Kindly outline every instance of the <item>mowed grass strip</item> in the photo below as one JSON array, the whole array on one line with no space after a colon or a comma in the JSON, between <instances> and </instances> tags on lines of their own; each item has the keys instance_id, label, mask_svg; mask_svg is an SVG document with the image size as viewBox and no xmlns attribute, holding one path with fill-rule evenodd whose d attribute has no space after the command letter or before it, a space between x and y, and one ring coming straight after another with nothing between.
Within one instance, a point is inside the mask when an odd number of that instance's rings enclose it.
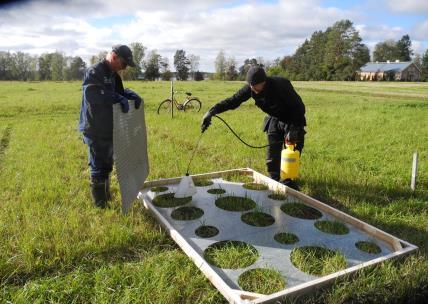
<instances>
[{"instance_id":1,"label":"mowed grass strip","mask_svg":"<svg viewBox=\"0 0 428 304\"><path fill-rule=\"evenodd\" d=\"M0 299L13 303L65 303L70 302L141 303L226 303L224 299L166 234L160 231L157 222L138 204L124 217L120 212L120 196L116 177L112 177L113 209L101 211L94 209L90 200L87 149L76 130L81 99L81 82L0 82L0 136L10 127L7 147L0 158ZM428 297L428 238L428 191L428 165L426 159L428 126L423 123L428 115L426 97L428 90L428 83L294 82L295 86L305 103L308 123L301 165L301 191L396 236L419 246L419 254L359 272L356 278L339 282L307 299L307 303L371 302L376 303L421 303ZM150 162L150 180L183 175L200 129L202 114L215 103L231 95L242 86L243 82L204 81L200 82L176 82L177 89L190 91L202 100L202 108L199 114L176 112L174 119L156 114L158 103L169 96L170 82L125 82L125 86L135 90L144 97ZM203 137L191 167L191 175L248 166L265 174L265 151L246 148L240 144L219 120L213 119L212 124ZM260 131L264 115L250 99L238 109L220 114L249 143L266 144L266 134ZM416 192L411 192L409 185L413 150L420 153L418 182ZM239 183L254 182L251 177Z\"/></svg>"}]
</instances>

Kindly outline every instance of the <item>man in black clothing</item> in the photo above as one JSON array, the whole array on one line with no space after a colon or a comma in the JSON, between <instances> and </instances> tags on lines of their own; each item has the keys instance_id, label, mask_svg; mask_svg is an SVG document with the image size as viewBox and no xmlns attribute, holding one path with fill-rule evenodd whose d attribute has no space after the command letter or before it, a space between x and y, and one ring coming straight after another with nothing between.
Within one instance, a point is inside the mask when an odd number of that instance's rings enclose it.
<instances>
[{"instance_id":1,"label":"man in black clothing","mask_svg":"<svg viewBox=\"0 0 428 304\"><path fill-rule=\"evenodd\" d=\"M263 68L259 66L252 66L247 73L247 84L232 96L216 104L204 115L201 127L203 133L210 125L212 116L229 110L238 108L241 104L252 97L255 101L255 104L263 111L268 114L263 123L263 131L267 133L267 137L269 145L267 149L266 163L269 174L272 179L279 181L280 177L281 153L284 141L295 144L296 149L301 153L304 145L304 139L306 122L305 115L305 107L300 97L296 92L288 79L281 77L267 77Z\"/></svg>"},{"instance_id":2,"label":"man in black clothing","mask_svg":"<svg viewBox=\"0 0 428 304\"><path fill-rule=\"evenodd\" d=\"M110 200L110 187L109 176L113 167L113 104L120 103L122 112L126 113L130 110L128 100L134 100L136 109L139 108L142 102L142 98L130 89L124 89L122 81L117 72L126 68L128 66L135 66L132 57L132 51L125 45L115 45L103 60L89 68L85 73L82 86L82 99L79 126L79 130L83 133L83 140L88 145L89 151L89 163L91 175L91 188L94 204L98 207L103 208L107 207L107 201Z\"/></svg>"}]
</instances>

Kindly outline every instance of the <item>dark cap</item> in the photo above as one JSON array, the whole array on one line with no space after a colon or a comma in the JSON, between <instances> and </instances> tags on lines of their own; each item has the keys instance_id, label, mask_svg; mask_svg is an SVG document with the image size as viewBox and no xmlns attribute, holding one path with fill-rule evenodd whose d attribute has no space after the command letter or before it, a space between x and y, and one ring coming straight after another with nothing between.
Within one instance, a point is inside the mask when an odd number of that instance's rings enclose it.
<instances>
[{"instance_id":1,"label":"dark cap","mask_svg":"<svg viewBox=\"0 0 428 304\"><path fill-rule=\"evenodd\" d=\"M112 47L112 51L116 53L120 58L124 60L126 64L132 67L135 67L135 63L133 62L133 58L131 49L127 46L125 45L121 45L117 44L119 45L115 45Z\"/></svg>"},{"instance_id":2,"label":"dark cap","mask_svg":"<svg viewBox=\"0 0 428 304\"><path fill-rule=\"evenodd\" d=\"M246 80L250 85L255 85L263 82L266 81L266 75L265 71L261 66L257 65L253 66L251 66L247 73Z\"/></svg>"}]
</instances>

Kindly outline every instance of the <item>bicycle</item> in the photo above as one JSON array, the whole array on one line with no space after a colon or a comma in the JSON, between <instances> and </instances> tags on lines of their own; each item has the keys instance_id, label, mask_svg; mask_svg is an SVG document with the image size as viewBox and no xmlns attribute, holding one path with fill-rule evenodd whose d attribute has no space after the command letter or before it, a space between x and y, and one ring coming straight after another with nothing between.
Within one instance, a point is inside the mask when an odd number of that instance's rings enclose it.
<instances>
[{"instance_id":1,"label":"bicycle","mask_svg":"<svg viewBox=\"0 0 428 304\"><path fill-rule=\"evenodd\" d=\"M179 111L192 112L199 112L201 108L201 101L196 97L192 97L192 93L190 92L185 92L186 96L186 98L182 103L178 102L174 96L175 95L173 94L178 92L173 90L173 81L171 81L171 97L167 99L166 99L159 104L157 111L158 114L163 113L167 113L165 112L171 111L172 116L173 118L173 111L174 105Z\"/></svg>"}]
</instances>

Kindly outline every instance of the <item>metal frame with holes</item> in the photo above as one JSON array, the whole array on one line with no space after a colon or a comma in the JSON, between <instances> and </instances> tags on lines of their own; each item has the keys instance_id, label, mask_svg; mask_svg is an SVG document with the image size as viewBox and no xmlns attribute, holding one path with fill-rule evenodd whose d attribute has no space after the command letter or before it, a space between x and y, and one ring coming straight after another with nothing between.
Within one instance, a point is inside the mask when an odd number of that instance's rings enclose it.
<instances>
[{"instance_id":1,"label":"metal frame with holes","mask_svg":"<svg viewBox=\"0 0 428 304\"><path fill-rule=\"evenodd\" d=\"M204 174L192 175L193 178L220 178L224 175L232 173L237 174L251 176L256 183L262 183L268 186L269 190L288 195L296 198L305 204L316 208L324 212L332 217L350 225L355 228L362 231L374 239L380 240L388 244L394 250L386 255L345 269L296 286L290 287L278 292L268 295L264 295L231 288L204 259L192 246L171 224L156 208L149 199L140 192L138 197L146 208L149 209L159 222L166 230L174 240L211 282L230 303L277 303L277 301L285 298L301 296L328 285L339 279L350 276L363 268L381 263L389 259L405 255L415 251L418 247L385 232L315 199L298 191L285 186L249 168L241 168ZM162 186L174 184L178 184L181 178L171 178L154 181L149 181L144 183L142 190L157 186Z\"/></svg>"}]
</instances>

